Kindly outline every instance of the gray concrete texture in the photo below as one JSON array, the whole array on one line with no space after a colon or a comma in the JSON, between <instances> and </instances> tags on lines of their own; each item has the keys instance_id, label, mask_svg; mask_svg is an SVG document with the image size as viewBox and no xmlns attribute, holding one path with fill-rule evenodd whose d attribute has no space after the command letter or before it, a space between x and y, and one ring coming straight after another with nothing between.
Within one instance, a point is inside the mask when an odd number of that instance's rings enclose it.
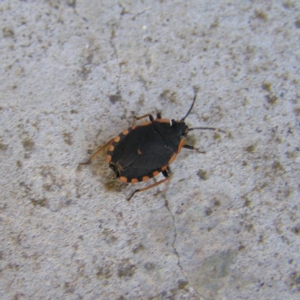
<instances>
[{"instance_id":1,"label":"gray concrete texture","mask_svg":"<svg viewBox=\"0 0 300 300\"><path fill-rule=\"evenodd\" d=\"M300 299L300 220L299 215L300 123L300 1L95 1L11 1L5 0L0 2L0 131L1 184L0 199L0 299L203 299L207 300L262 299ZM188 141L207 153L201 154L184 149L172 165L173 176L169 183L135 195L129 203L124 199L136 188L149 184L126 185L116 181L105 160L105 152L88 166L78 166L103 144L134 123L134 116L161 111L164 117L178 119L184 116L192 102L195 86L199 90L194 109L186 121L191 126L212 126L224 129L228 134L205 131L192 131Z\"/></svg>"}]
</instances>

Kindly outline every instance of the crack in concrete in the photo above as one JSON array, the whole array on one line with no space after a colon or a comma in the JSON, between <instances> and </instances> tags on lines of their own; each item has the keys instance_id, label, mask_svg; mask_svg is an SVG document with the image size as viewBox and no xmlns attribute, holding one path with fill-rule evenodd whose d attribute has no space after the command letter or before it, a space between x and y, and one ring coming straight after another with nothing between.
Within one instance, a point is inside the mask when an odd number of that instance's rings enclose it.
<instances>
[{"instance_id":1,"label":"crack in concrete","mask_svg":"<svg viewBox=\"0 0 300 300\"><path fill-rule=\"evenodd\" d=\"M110 44L113 50L115 56L118 63L119 71L117 82L117 94L120 94L120 89L119 84L122 70L122 66L119 61L119 58L116 46L114 40L116 36L115 32L118 30L122 16L123 15L121 15L119 20L117 24L112 25L113 28L111 29Z\"/></svg>"},{"instance_id":2,"label":"crack in concrete","mask_svg":"<svg viewBox=\"0 0 300 300\"><path fill-rule=\"evenodd\" d=\"M165 205L171 216L173 224L174 234L173 240L172 243L172 247L174 252L177 257L177 264L181 271L182 275L186 281L188 285L192 288L197 296L199 296L199 299L203 299L196 289L191 285L188 277L182 266L180 256L177 250L175 245L177 238L177 229L175 223L175 218L171 211L169 206L169 202L166 197L166 195L163 195L165 201Z\"/></svg>"},{"instance_id":3,"label":"crack in concrete","mask_svg":"<svg viewBox=\"0 0 300 300\"><path fill-rule=\"evenodd\" d=\"M132 13L125 9L125 7L120 3L118 3L118 4L121 9L120 15L118 21L112 25L110 40L110 44L112 48L117 61L118 61L119 71L119 73L117 81L117 94L121 94L120 91L120 87L119 82L120 84L120 79L122 71L122 62L119 61L119 57L116 45L115 44L114 40L116 36L116 31L118 31L119 30L121 21L123 16L127 14L134 16L131 18L135 19L136 17L141 15L147 11L151 9L151 7L145 9L140 12L136 13Z\"/></svg>"}]
</instances>

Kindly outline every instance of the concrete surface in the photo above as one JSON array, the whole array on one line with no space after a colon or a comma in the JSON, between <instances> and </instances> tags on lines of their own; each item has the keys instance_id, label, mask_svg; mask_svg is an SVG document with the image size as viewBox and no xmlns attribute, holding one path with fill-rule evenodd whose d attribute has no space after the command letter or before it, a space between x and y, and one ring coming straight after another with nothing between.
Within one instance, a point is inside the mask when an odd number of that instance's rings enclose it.
<instances>
[{"instance_id":1,"label":"concrete surface","mask_svg":"<svg viewBox=\"0 0 300 300\"><path fill-rule=\"evenodd\" d=\"M300 5L299 1L98 1L11 1L5 0L0 3L1 26L0 49L0 155L1 159L0 228L0 299L300 299L300 266L299 262L300 230L299 207L300 123ZM133 116L161 111L165 117L179 119L187 112L192 100L194 86L199 89L198 100L193 111L186 121L193 126L215 126L229 131L228 135L197 131L191 132L190 141L207 153L200 154L184 150L172 165L173 176L167 190L163 186L138 194L129 203L124 199L137 187L116 182L103 154L89 166L77 166L100 146L133 123Z\"/></svg>"}]
</instances>

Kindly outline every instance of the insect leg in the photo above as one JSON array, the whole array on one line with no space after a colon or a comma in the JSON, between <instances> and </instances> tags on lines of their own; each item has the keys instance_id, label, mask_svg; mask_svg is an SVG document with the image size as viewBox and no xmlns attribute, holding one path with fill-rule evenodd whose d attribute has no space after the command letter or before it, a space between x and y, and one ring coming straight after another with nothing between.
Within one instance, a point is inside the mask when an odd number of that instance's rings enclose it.
<instances>
[{"instance_id":1,"label":"insect leg","mask_svg":"<svg viewBox=\"0 0 300 300\"><path fill-rule=\"evenodd\" d=\"M96 157L104 150L112 143L114 139L112 139L110 140L96 151L89 159L87 162L81 163L79 164L81 165L85 165L90 164L92 160Z\"/></svg>"},{"instance_id":2,"label":"insect leg","mask_svg":"<svg viewBox=\"0 0 300 300\"><path fill-rule=\"evenodd\" d=\"M147 187L135 190L130 196L131 197L127 198L127 201L131 201L130 200L134 195L134 194L138 192L145 191L161 184L167 181L168 179L169 181L169 175L167 171L168 170L166 170L162 172L165 177L165 178L148 186Z\"/></svg>"},{"instance_id":3,"label":"insect leg","mask_svg":"<svg viewBox=\"0 0 300 300\"><path fill-rule=\"evenodd\" d=\"M154 119L152 115L153 114L145 114L145 115L138 117L134 116L134 117L136 120L140 120L144 118L149 117L150 121L153 121Z\"/></svg>"},{"instance_id":4,"label":"insect leg","mask_svg":"<svg viewBox=\"0 0 300 300\"><path fill-rule=\"evenodd\" d=\"M183 148L191 150L196 151L199 153L205 153L207 152L201 151L199 149L189 145L183 145Z\"/></svg>"}]
</instances>

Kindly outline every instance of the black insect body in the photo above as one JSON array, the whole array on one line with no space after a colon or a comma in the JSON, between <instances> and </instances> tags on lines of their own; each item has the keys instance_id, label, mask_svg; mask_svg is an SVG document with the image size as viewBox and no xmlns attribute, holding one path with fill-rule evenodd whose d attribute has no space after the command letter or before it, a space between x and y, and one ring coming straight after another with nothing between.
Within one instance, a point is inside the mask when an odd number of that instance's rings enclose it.
<instances>
[{"instance_id":1,"label":"black insect body","mask_svg":"<svg viewBox=\"0 0 300 300\"><path fill-rule=\"evenodd\" d=\"M162 172L165 178L144 188L135 190L128 199L129 201L136 192L147 190L168 180L170 171L169 166L175 159L181 150L183 148L200 151L196 148L189 145L185 145L185 139L189 131L196 129L209 130L214 130L223 131L215 128L207 127L201 127L189 128L184 121L191 111L194 105L196 98L196 93L192 104L186 115L179 121L167 119L162 119L160 113L155 120L151 114L149 114L136 118L138 120L149 117L150 121L130 127L113 139L108 142L97 151L89 160L86 164L90 163L92 159L96 157L103 150L108 147L106 160L118 179L123 182L128 183L135 183L148 180Z\"/></svg>"},{"instance_id":2,"label":"black insect body","mask_svg":"<svg viewBox=\"0 0 300 300\"><path fill-rule=\"evenodd\" d=\"M151 122L148 122L136 127L135 126L128 129L120 135L113 141L108 150L107 159L109 161L109 165L114 171L117 177L124 182L133 182L144 181L167 169L167 167L179 152L183 145L182 141L187 127L184 123L176 123L172 121L176 126L170 125L170 120L160 119L156 119Z\"/></svg>"}]
</instances>

